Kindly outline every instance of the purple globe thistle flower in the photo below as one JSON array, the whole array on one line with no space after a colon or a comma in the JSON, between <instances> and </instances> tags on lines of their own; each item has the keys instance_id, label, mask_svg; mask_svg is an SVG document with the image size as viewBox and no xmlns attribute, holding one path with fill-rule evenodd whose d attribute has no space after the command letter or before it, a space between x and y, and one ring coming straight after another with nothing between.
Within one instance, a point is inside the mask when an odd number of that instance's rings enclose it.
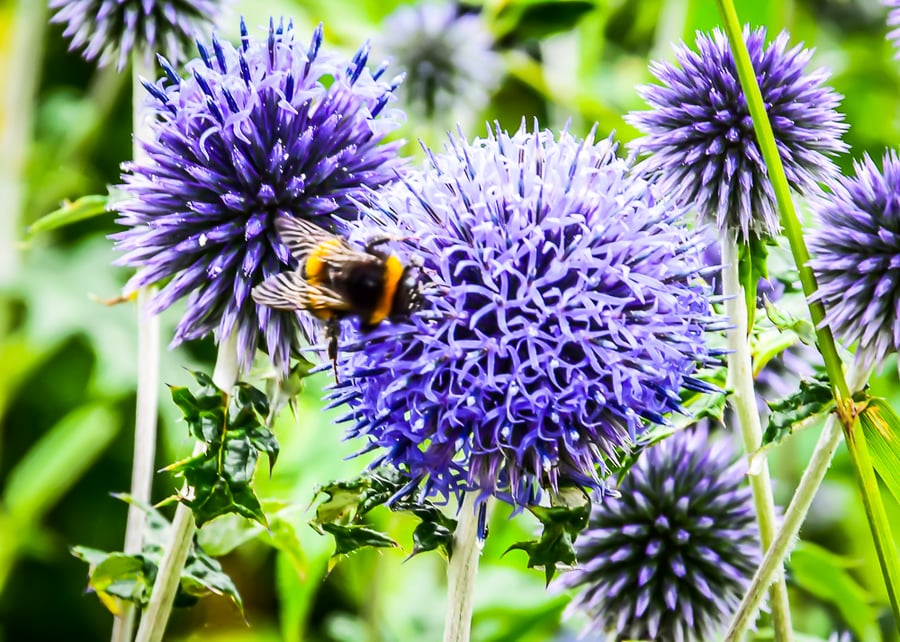
<instances>
[{"instance_id":1,"label":"purple globe thistle flower","mask_svg":"<svg viewBox=\"0 0 900 642\"><path fill-rule=\"evenodd\" d=\"M590 619L590 631L612 633L615 640L633 639L675 642L715 640L716 632L736 608L760 559L758 534L750 489L744 482L745 466L736 456L726 439L710 443L704 430L683 430L645 451L619 484L619 498L607 497L593 506L588 528L576 539L576 554L581 566L560 577L558 586L578 591L568 611L583 611Z\"/></svg>"},{"instance_id":2,"label":"purple globe thistle flower","mask_svg":"<svg viewBox=\"0 0 900 642\"><path fill-rule=\"evenodd\" d=\"M512 136L499 130L471 143L454 136L443 154L429 154L425 167L379 193L364 220L384 219L378 229L413 238L401 252L416 256L424 276L424 304L406 320L382 325L343 350L350 356L341 366L341 382L332 393L333 405L349 404L350 436L367 438L368 450L383 449L372 465L386 462L406 471L425 496L477 491L482 499L492 494L519 506L535 502L542 488L556 488L562 481L597 487L598 473L650 423L665 423L664 414L680 410L679 393L682 387L708 391L710 387L693 376L697 364L711 360L703 333L714 325L702 272L702 237L689 234L681 224L682 212L656 200L646 182L631 173L631 164L616 157L612 141L578 140L567 132L529 131L524 126Z\"/></svg>"},{"instance_id":3,"label":"purple globe thistle flower","mask_svg":"<svg viewBox=\"0 0 900 642\"><path fill-rule=\"evenodd\" d=\"M694 206L702 216L716 221L718 228L738 231L745 242L752 234L760 238L777 235L780 227L773 193L726 36L716 29L711 36L698 32L696 39L696 53L683 44L675 49L676 64L655 61L649 68L660 84L642 87L640 93L653 109L628 115L627 120L646 135L632 142L635 149L651 155L642 163L644 170L658 175L662 193L671 193L680 202ZM837 109L841 96L823 84L830 75L824 69L804 73L813 52L798 45L788 50L788 34L783 32L767 46L765 29L744 30L744 35L789 183L802 194L837 171L829 157L848 149L841 137L847 127Z\"/></svg>"},{"instance_id":4,"label":"purple globe thistle flower","mask_svg":"<svg viewBox=\"0 0 900 642\"><path fill-rule=\"evenodd\" d=\"M898 50L895 54L895 57L900 57L900 0L883 0L883 3L889 10L887 18L887 26L891 28L886 37L891 41L894 48Z\"/></svg>"},{"instance_id":5,"label":"purple globe thistle flower","mask_svg":"<svg viewBox=\"0 0 900 642\"><path fill-rule=\"evenodd\" d=\"M854 162L854 176L840 177L831 184L831 194L821 196L814 201L813 210L820 225L811 235L810 248L814 258L810 262L820 284L815 296L826 308L825 324L847 343L858 342L857 357L864 368L879 364L887 354L900 349L900 216L900 161L895 151L888 151L883 158L883 171L879 169L867 154L861 162Z\"/></svg>"},{"instance_id":6,"label":"purple globe thistle flower","mask_svg":"<svg viewBox=\"0 0 900 642\"><path fill-rule=\"evenodd\" d=\"M444 120L456 121L467 114L477 113L487 104L490 94L498 86L502 71L499 55L492 50L493 39L478 14L462 14L455 3L428 3L418 6L401 6L385 20L380 48L391 57L392 65L407 74L397 98L413 113L431 119L439 117Z\"/></svg>"},{"instance_id":7,"label":"purple globe thistle flower","mask_svg":"<svg viewBox=\"0 0 900 642\"><path fill-rule=\"evenodd\" d=\"M219 340L237 331L240 366L245 369L252 362L260 332L276 368L286 370L300 324L298 314L257 305L249 295L253 286L270 276L297 266L272 225L277 216L304 217L329 228L357 216L357 203L372 189L394 180L401 165L396 153L399 143L382 144L383 137L399 124L385 109L395 86L380 79L385 67L369 73L365 46L350 60L321 50L322 27L317 28L308 47L296 41L293 26L270 26L267 40L250 38L242 21L242 41L239 49L213 38L211 50L199 44L200 59L188 63L189 77L182 80L167 62L162 63L168 79L145 85L152 96L156 117L149 140L143 143L146 158L124 165L123 188L129 198L118 207L125 230L112 236L125 254L117 263L140 268L125 290L170 279L156 297L152 309L158 313L188 294L187 311L178 325L173 342L199 338L215 331Z\"/></svg>"},{"instance_id":8,"label":"purple globe thistle flower","mask_svg":"<svg viewBox=\"0 0 900 642\"><path fill-rule=\"evenodd\" d=\"M64 37L71 39L70 50L83 49L84 59L97 60L101 67L114 60L119 71L125 67L132 50L144 51L147 56L158 53L173 61L180 60L187 46L198 32L208 29L221 12L226 0L50 0L49 7L56 11L50 22L65 23Z\"/></svg>"}]
</instances>

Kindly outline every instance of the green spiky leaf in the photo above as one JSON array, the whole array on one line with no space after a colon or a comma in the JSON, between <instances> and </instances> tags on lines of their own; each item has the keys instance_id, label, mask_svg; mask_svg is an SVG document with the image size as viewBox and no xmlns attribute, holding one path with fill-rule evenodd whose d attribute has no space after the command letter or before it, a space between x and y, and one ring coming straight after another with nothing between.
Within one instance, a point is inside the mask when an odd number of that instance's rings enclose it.
<instances>
[{"instance_id":1,"label":"green spiky leaf","mask_svg":"<svg viewBox=\"0 0 900 642\"><path fill-rule=\"evenodd\" d=\"M150 598L153 584L169 538L171 525L157 510L134 500L128 495L118 495L120 499L138 506L147 513L145 541L142 551L136 554L127 554L120 552L108 552L81 546L73 547L71 553L89 564L88 586L114 615L120 612L119 601L132 602L142 607L146 606ZM183 569L175 602L175 606L191 606L198 598L211 594L228 597L243 615L243 606L241 598L234 583L223 571L219 562L205 553L194 541L190 547L186 564Z\"/></svg>"},{"instance_id":2,"label":"green spiky leaf","mask_svg":"<svg viewBox=\"0 0 900 642\"><path fill-rule=\"evenodd\" d=\"M764 434L762 443L763 447L775 445L791 434L799 425L834 409L833 393L825 375L811 379L801 379L798 391L784 398L775 401L767 402L771 411L767 427Z\"/></svg>"},{"instance_id":3,"label":"green spiky leaf","mask_svg":"<svg viewBox=\"0 0 900 642\"><path fill-rule=\"evenodd\" d=\"M534 506L527 509L541 522L543 529L539 539L514 543L505 551L522 550L528 555L528 568L543 568L548 586L557 571L557 565L562 564L570 567L576 563L575 541L578 535L586 528L590 516L591 504L589 497L581 491L567 495L564 500L561 496L554 499L557 504L549 507Z\"/></svg>"}]
</instances>

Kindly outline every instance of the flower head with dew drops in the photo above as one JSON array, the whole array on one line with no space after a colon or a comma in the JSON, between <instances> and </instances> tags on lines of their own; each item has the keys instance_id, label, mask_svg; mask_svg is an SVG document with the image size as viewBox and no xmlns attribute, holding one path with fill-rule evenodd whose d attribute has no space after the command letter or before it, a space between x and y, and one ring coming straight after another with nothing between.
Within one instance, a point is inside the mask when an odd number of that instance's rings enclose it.
<instances>
[{"instance_id":1,"label":"flower head with dew drops","mask_svg":"<svg viewBox=\"0 0 900 642\"><path fill-rule=\"evenodd\" d=\"M498 85L502 74L502 67L499 55L492 50L492 37L478 14L462 13L455 2L438 3L431 1L418 6L401 6L386 19L378 47L391 57L392 66L406 73L406 79L398 91L398 98L411 114L426 118L452 122L467 114L478 113L485 107L491 94Z\"/></svg>"},{"instance_id":2,"label":"flower head with dew drops","mask_svg":"<svg viewBox=\"0 0 900 642\"><path fill-rule=\"evenodd\" d=\"M198 33L209 29L223 9L232 0L50 0L49 5L55 12L50 21L65 24L64 36L71 40L70 49L82 49L85 60L97 60L101 66L114 61L119 71L125 67L133 50L145 52L148 57L159 53L174 62L180 61L188 45Z\"/></svg>"},{"instance_id":3,"label":"flower head with dew drops","mask_svg":"<svg viewBox=\"0 0 900 642\"><path fill-rule=\"evenodd\" d=\"M683 430L642 452L634 466L626 473L618 489L618 497L606 497L593 506L588 526L575 542L579 567L560 576L557 587L574 589L575 596L568 610L588 616L590 631L612 633L615 640L634 639L673 642L702 642L716 638L716 634L736 608L760 559L759 538L750 489L744 480L746 470L726 439L710 443L704 430Z\"/></svg>"},{"instance_id":4,"label":"flower head with dew drops","mask_svg":"<svg viewBox=\"0 0 900 642\"><path fill-rule=\"evenodd\" d=\"M387 232L407 239L396 251L419 262L423 276L423 305L407 319L385 324L342 347L341 382L331 393L333 405L348 405L349 435L365 440L378 454L373 465L387 463L406 471L425 496L477 491L482 499L491 495L520 506L536 502L542 488L556 489L561 482L597 487L604 469L648 424L664 422L666 413L680 410L679 393L685 387L709 392L709 386L695 376L697 366L712 361L703 333L719 323L711 315L702 262L703 240L682 226L682 211L656 199L646 181L632 174L629 162L617 158L612 140L580 140L568 132L529 131L524 125L514 135L498 130L471 142L452 136L443 154L428 153L424 167L379 193L362 218L366 234Z\"/></svg>"},{"instance_id":5,"label":"flower head with dew drops","mask_svg":"<svg viewBox=\"0 0 900 642\"><path fill-rule=\"evenodd\" d=\"M652 109L629 114L626 119L645 134L631 144L641 153L648 155L641 168L657 176L663 193L671 193L679 202L695 207L702 216L715 221L719 229L733 230L744 242L752 236L763 238L776 235L780 227L773 193L726 35L716 29L711 36L698 32L695 51L683 44L675 49L676 63L658 62L651 64L651 72L660 84L644 86L639 92ZM788 49L789 35L783 32L767 46L765 29L743 31L790 187L805 193L837 171L830 157L848 149L841 138L847 127L837 109L841 97L823 83L829 78L826 70L805 71L814 52L799 45Z\"/></svg>"},{"instance_id":6,"label":"flower head with dew drops","mask_svg":"<svg viewBox=\"0 0 900 642\"><path fill-rule=\"evenodd\" d=\"M887 354L900 350L900 160L895 150L884 153L881 171L868 155L854 164L854 175L836 179L830 187L831 193L815 199L812 208L819 225L811 234L810 249L813 258L810 262L820 285L814 297L825 305L826 313L824 321L846 344L858 342L857 357L864 368L877 366Z\"/></svg>"},{"instance_id":7,"label":"flower head with dew drops","mask_svg":"<svg viewBox=\"0 0 900 642\"><path fill-rule=\"evenodd\" d=\"M275 219L280 216L307 218L324 227L338 227L357 216L358 204L371 190L396 179L401 163L397 155L398 143L383 144L383 137L398 125L397 114L385 108L397 83L382 80L384 67L369 71L365 46L350 59L322 50L322 27L316 29L309 44L300 42L292 26L270 25L266 39L250 38L242 21L242 41L238 48L213 38L211 47L199 45L200 58L188 63L189 76L184 79L164 60L165 79L146 86L152 96L155 115L149 140L143 141L144 158L124 166L124 190L128 198L117 207L125 230L112 236L123 255L117 263L139 268L126 290L167 280L152 304L157 313L187 295L187 309L177 327L174 343L215 333L219 340L237 331L239 362L243 370L252 362L260 335L277 370L286 371L298 330L313 331L298 314L257 305L250 297L251 288L273 274L298 267L273 227Z\"/></svg>"}]
</instances>

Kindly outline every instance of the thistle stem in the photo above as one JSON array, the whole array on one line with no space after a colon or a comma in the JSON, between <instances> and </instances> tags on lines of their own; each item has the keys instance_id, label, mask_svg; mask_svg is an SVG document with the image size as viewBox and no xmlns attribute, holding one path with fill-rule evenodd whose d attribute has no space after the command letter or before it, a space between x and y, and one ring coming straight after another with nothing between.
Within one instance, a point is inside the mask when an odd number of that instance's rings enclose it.
<instances>
[{"instance_id":1,"label":"thistle stem","mask_svg":"<svg viewBox=\"0 0 900 642\"><path fill-rule=\"evenodd\" d=\"M139 554L142 549L146 515L140 505L150 504L156 452L158 412L160 342L160 325L158 316L150 311L150 304L156 289L151 285L139 289L137 299L137 325L138 333L136 401L134 446L130 494L137 501L129 504L125 536L124 552L128 554ZM144 90L140 83L140 75L149 71L145 68L143 52L136 52L132 60L133 92L133 158L138 161L144 153L140 143L147 134L146 112L141 108ZM124 601L121 613L114 618L111 642L128 642L132 639L137 609L133 603Z\"/></svg>"},{"instance_id":2,"label":"thistle stem","mask_svg":"<svg viewBox=\"0 0 900 642\"><path fill-rule=\"evenodd\" d=\"M848 385L830 328L824 323L825 313L823 304L813 297L818 288L815 276L809 265L809 254L791 197L790 188L757 80L732 0L717 0L755 131L778 204L785 235L788 239L817 336L817 347L822 355L829 378L837 408L836 413L841 424L859 485L864 506L896 623L900 631L900 556L894 543L889 521L882 501L874 468L858 423Z\"/></svg>"},{"instance_id":3,"label":"thistle stem","mask_svg":"<svg viewBox=\"0 0 900 642\"><path fill-rule=\"evenodd\" d=\"M783 567L783 561L791 549L816 493L824 478L842 436L840 422L835 414L830 414L807 466L783 518L780 529L767 551L760 566L757 570L745 595L729 626L724 642L738 642L743 636L762 601L766 589L777 571ZM847 372L848 384L853 391L864 387L872 370L859 370L858 361Z\"/></svg>"},{"instance_id":4,"label":"thistle stem","mask_svg":"<svg viewBox=\"0 0 900 642\"><path fill-rule=\"evenodd\" d=\"M474 589L479 559L483 546L483 541L479 532L479 520L475 506L476 494L471 492L465 495L459 512L458 522L453 538L453 542L448 571L448 598L443 641L448 642L468 642L470 638Z\"/></svg>"},{"instance_id":5,"label":"thistle stem","mask_svg":"<svg viewBox=\"0 0 900 642\"><path fill-rule=\"evenodd\" d=\"M8 31L11 42L4 75L5 89L0 106L0 194L4 205L0 210L0 284L9 284L16 276L19 268L20 254L15 242L20 236L20 221L25 199L25 183L23 176L36 110L33 105L40 75L47 5L47 1L20 0L12 11L13 18Z\"/></svg>"},{"instance_id":6,"label":"thistle stem","mask_svg":"<svg viewBox=\"0 0 900 642\"><path fill-rule=\"evenodd\" d=\"M758 452L762 441L762 428L756 402L753 378L746 300L739 278L738 257L739 250L736 237L727 231L722 234L723 280L723 294L725 298L725 311L732 324L726 335L730 353L728 359L728 387L732 391L731 400L739 425L744 448L748 456ZM777 522L768 462L763 458L758 472L749 476L758 521L763 552L768 549L774 539ZM772 617L776 640L788 642L792 639L791 615L785 578L782 572L771 589Z\"/></svg>"},{"instance_id":7,"label":"thistle stem","mask_svg":"<svg viewBox=\"0 0 900 642\"><path fill-rule=\"evenodd\" d=\"M196 531L195 520L189 507L183 503L178 503L172 524L170 540L162 559L152 591L150 601L142 618L136 640L140 642L161 642L168 622L193 537ZM217 359L212 379L214 384L223 391L231 391L237 381L238 373L237 348L237 333L233 330L230 335L220 343ZM198 443L193 451L195 455L203 452L204 444ZM186 486L182 490L182 495L188 495L192 490Z\"/></svg>"}]
</instances>

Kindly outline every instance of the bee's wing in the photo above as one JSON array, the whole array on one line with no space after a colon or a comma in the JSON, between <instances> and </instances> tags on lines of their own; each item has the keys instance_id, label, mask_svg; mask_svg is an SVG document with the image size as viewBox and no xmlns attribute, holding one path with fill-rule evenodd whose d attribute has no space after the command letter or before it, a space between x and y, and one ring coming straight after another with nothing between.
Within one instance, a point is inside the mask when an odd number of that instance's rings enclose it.
<instances>
[{"instance_id":1,"label":"bee's wing","mask_svg":"<svg viewBox=\"0 0 900 642\"><path fill-rule=\"evenodd\" d=\"M349 304L342 299L339 294L330 289L311 285L297 272L287 272L272 276L252 289L252 298L259 304L282 310L349 310Z\"/></svg>"},{"instance_id":2,"label":"bee's wing","mask_svg":"<svg viewBox=\"0 0 900 642\"><path fill-rule=\"evenodd\" d=\"M275 221L275 227L282 241L288 248L293 256L301 261L323 243L328 242L339 245L352 251L341 238L332 234L323 228L305 219L296 218L287 216L279 216Z\"/></svg>"}]
</instances>

